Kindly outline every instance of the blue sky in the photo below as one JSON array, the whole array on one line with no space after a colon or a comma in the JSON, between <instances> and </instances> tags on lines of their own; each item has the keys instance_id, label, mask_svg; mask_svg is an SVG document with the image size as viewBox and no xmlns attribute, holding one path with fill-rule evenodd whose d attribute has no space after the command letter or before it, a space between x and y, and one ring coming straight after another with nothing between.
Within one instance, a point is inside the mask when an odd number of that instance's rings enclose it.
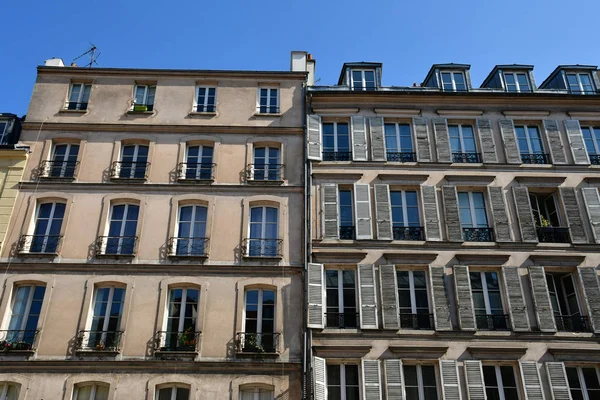
<instances>
[{"instance_id":1,"label":"blue sky","mask_svg":"<svg viewBox=\"0 0 600 400\"><path fill-rule=\"evenodd\" d=\"M317 78L320 84L335 84L344 61L383 61L383 85L409 85L421 82L432 64L450 62L471 64L472 83L478 87L494 65L512 63L533 64L535 77L539 85L558 64L600 64L600 55L595 17L600 11L600 1L594 0L507 0L500 2L485 0L441 1L437 0L405 1L306 0L214 1L33 0L22 0L3 3L3 21L0 25L0 112L26 113L36 74L36 66L51 57L62 57L67 65L93 42L100 50L99 65L104 67L281 70L288 70L290 50L307 50L317 61Z\"/></svg>"}]
</instances>

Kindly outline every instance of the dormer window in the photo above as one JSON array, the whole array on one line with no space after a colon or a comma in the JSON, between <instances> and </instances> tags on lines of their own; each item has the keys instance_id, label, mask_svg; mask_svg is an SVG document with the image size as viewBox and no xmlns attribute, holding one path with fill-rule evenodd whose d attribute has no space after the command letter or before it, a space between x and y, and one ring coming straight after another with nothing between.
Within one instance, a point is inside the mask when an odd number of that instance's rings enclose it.
<instances>
[{"instance_id":1,"label":"dormer window","mask_svg":"<svg viewBox=\"0 0 600 400\"><path fill-rule=\"evenodd\" d=\"M593 84L589 73L567 73L566 76L570 92L574 94L594 94L595 92Z\"/></svg>"},{"instance_id":2,"label":"dormer window","mask_svg":"<svg viewBox=\"0 0 600 400\"><path fill-rule=\"evenodd\" d=\"M375 74L375 70L358 70L354 69L351 74L352 78L351 85L352 90L359 91L369 91L376 90Z\"/></svg>"},{"instance_id":3,"label":"dormer window","mask_svg":"<svg viewBox=\"0 0 600 400\"><path fill-rule=\"evenodd\" d=\"M531 92L531 87L526 73L504 72L504 79L505 83L506 91L511 92Z\"/></svg>"},{"instance_id":4,"label":"dormer window","mask_svg":"<svg viewBox=\"0 0 600 400\"><path fill-rule=\"evenodd\" d=\"M466 91L467 89L464 73L462 72L454 72L449 71L445 72L441 72L441 77L442 89L445 91Z\"/></svg>"},{"instance_id":5,"label":"dormer window","mask_svg":"<svg viewBox=\"0 0 600 400\"><path fill-rule=\"evenodd\" d=\"M5 137L8 133L8 128L10 124L10 120L4 120L0 119L0 144L6 144L7 141Z\"/></svg>"}]
</instances>

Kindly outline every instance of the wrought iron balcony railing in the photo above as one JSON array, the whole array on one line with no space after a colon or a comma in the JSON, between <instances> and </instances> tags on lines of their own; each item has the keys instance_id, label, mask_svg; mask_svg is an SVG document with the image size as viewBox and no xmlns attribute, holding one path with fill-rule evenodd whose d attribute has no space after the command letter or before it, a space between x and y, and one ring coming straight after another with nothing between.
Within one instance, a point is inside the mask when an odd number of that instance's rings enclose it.
<instances>
[{"instance_id":1,"label":"wrought iron balcony railing","mask_svg":"<svg viewBox=\"0 0 600 400\"><path fill-rule=\"evenodd\" d=\"M130 111L133 112L149 112L153 111L153 109L154 103L150 104L134 103Z\"/></svg>"},{"instance_id":2,"label":"wrought iron balcony railing","mask_svg":"<svg viewBox=\"0 0 600 400\"><path fill-rule=\"evenodd\" d=\"M150 166L150 162L124 161L115 161L112 165L110 173L111 179L147 179L148 167Z\"/></svg>"},{"instance_id":3,"label":"wrought iron balcony railing","mask_svg":"<svg viewBox=\"0 0 600 400\"><path fill-rule=\"evenodd\" d=\"M359 318L360 314L355 312L345 312L341 313L337 312L325 312L326 326L328 328L357 328L359 325Z\"/></svg>"},{"instance_id":4,"label":"wrought iron balcony railing","mask_svg":"<svg viewBox=\"0 0 600 400\"><path fill-rule=\"evenodd\" d=\"M19 351L34 351L36 338L39 332L38 330L0 330L0 352Z\"/></svg>"},{"instance_id":5,"label":"wrought iron balcony railing","mask_svg":"<svg viewBox=\"0 0 600 400\"><path fill-rule=\"evenodd\" d=\"M340 226L339 229L339 239L342 240L355 240L355 227L353 226Z\"/></svg>"},{"instance_id":6,"label":"wrought iron balcony railing","mask_svg":"<svg viewBox=\"0 0 600 400\"><path fill-rule=\"evenodd\" d=\"M590 163L593 165L600 165L600 155L598 154L591 154L589 155Z\"/></svg>"},{"instance_id":7,"label":"wrought iron balcony railing","mask_svg":"<svg viewBox=\"0 0 600 400\"><path fill-rule=\"evenodd\" d=\"M434 318L433 314L423 313L418 313L414 314L410 313L400 313L400 324L401 328L405 329L426 330L434 330Z\"/></svg>"},{"instance_id":8,"label":"wrought iron balcony railing","mask_svg":"<svg viewBox=\"0 0 600 400\"><path fill-rule=\"evenodd\" d=\"M102 236L97 238L96 245L96 255L117 256L134 256L137 249L137 236Z\"/></svg>"},{"instance_id":9,"label":"wrought iron balcony railing","mask_svg":"<svg viewBox=\"0 0 600 400\"><path fill-rule=\"evenodd\" d=\"M155 336L155 341L154 346L156 352L183 352L196 353L198 352L201 333L202 332L187 330L182 332L174 331L158 331Z\"/></svg>"},{"instance_id":10,"label":"wrought iron balcony railing","mask_svg":"<svg viewBox=\"0 0 600 400\"><path fill-rule=\"evenodd\" d=\"M284 174L284 164L249 164L246 169L246 179L249 181L282 181Z\"/></svg>"},{"instance_id":11,"label":"wrought iron balcony railing","mask_svg":"<svg viewBox=\"0 0 600 400\"><path fill-rule=\"evenodd\" d=\"M209 238L199 237L171 237L168 244L169 250L169 255L173 257L206 257L208 253L208 246Z\"/></svg>"},{"instance_id":12,"label":"wrought iron balcony railing","mask_svg":"<svg viewBox=\"0 0 600 400\"><path fill-rule=\"evenodd\" d=\"M46 160L41 162L39 169L41 178L52 179L70 179L75 178L77 171L78 171L79 161L62 161Z\"/></svg>"},{"instance_id":13,"label":"wrought iron balcony railing","mask_svg":"<svg viewBox=\"0 0 600 400\"><path fill-rule=\"evenodd\" d=\"M268 239L252 238L248 238L243 240L242 249L244 256L249 257L282 257L282 247L283 239Z\"/></svg>"},{"instance_id":14,"label":"wrought iron balcony railing","mask_svg":"<svg viewBox=\"0 0 600 400\"><path fill-rule=\"evenodd\" d=\"M86 102L79 102L81 103L75 102L67 102L65 108L68 110L87 110L88 103Z\"/></svg>"},{"instance_id":15,"label":"wrought iron balcony railing","mask_svg":"<svg viewBox=\"0 0 600 400\"><path fill-rule=\"evenodd\" d=\"M257 354L266 353L278 353L280 333L270 333L238 332L236 335L236 351L239 353L259 353Z\"/></svg>"},{"instance_id":16,"label":"wrought iron balcony railing","mask_svg":"<svg viewBox=\"0 0 600 400\"><path fill-rule=\"evenodd\" d=\"M178 164L177 173L177 179L187 181L210 181L214 180L214 173L216 164L212 163L193 163L183 162Z\"/></svg>"},{"instance_id":17,"label":"wrought iron balcony railing","mask_svg":"<svg viewBox=\"0 0 600 400\"><path fill-rule=\"evenodd\" d=\"M481 163L481 158L480 153L472 152L453 152L452 155L452 162L455 163Z\"/></svg>"},{"instance_id":18,"label":"wrought iron balcony railing","mask_svg":"<svg viewBox=\"0 0 600 400\"><path fill-rule=\"evenodd\" d=\"M570 238L569 229L564 227L538 227L537 232L538 238L540 242L551 243L570 243Z\"/></svg>"},{"instance_id":19,"label":"wrought iron balcony railing","mask_svg":"<svg viewBox=\"0 0 600 400\"><path fill-rule=\"evenodd\" d=\"M352 159L352 154L351 152L327 151L323 151L322 153L322 157L323 161L351 161Z\"/></svg>"},{"instance_id":20,"label":"wrought iron balcony railing","mask_svg":"<svg viewBox=\"0 0 600 400\"><path fill-rule=\"evenodd\" d=\"M480 227L474 228L470 227L468 228L462 228L463 234L463 240L471 242L493 242L494 240L493 229L486 227Z\"/></svg>"},{"instance_id":21,"label":"wrought iron balcony railing","mask_svg":"<svg viewBox=\"0 0 600 400\"><path fill-rule=\"evenodd\" d=\"M17 245L17 252L25 254L57 254L60 243L62 239L62 235L22 235Z\"/></svg>"},{"instance_id":22,"label":"wrought iron balcony railing","mask_svg":"<svg viewBox=\"0 0 600 400\"><path fill-rule=\"evenodd\" d=\"M416 162L416 153L414 152L388 152L387 151L386 156L387 161L392 162Z\"/></svg>"},{"instance_id":23,"label":"wrought iron balcony railing","mask_svg":"<svg viewBox=\"0 0 600 400\"><path fill-rule=\"evenodd\" d=\"M476 323L477 329L482 330L509 330L510 323L509 319L509 315L497 314L481 314L476 316Z\"/></svg>"},{"instance_id":24,"label":"wrought iron balcony railing","mask_svg":"<svg viewBox=\"0 0 600 400\"><path fill-rule=\"evenodd\" d=\"M575 332L592 332L592 328L590 322L589 317L585 316L580 316L572 315L574 316L562 315L555 315L555 320L558 331Z\"/></svg>"},{"instance_id":25,"label":"wrought iron balcony railing","mask_svg":"<svg viewBox=\"0 0 600 400\"><path fill-rule=\"evenodd\" d=\"M424 240L424 231L423 227L403 227L395 226L392 228L393 234L393 240L404 240L417 241Z\"/></svg>"},{"instance_id":26,"label":"wrought iron balcony railing","mask_svg":"<svg viewBox=\"0 0 600 400\"><path fill-rule=\"evenodd\" d=\"M120 351L121 339L123 331L97 331L81 330L78 334L76 342L76 346L77 350L86 351L97 351L116 352Z\"/></svg>"},{"instance_id":27,"label":"wrought iron balcony railing","mask_svg":"<svg viewBox=\"0 0 600 400\"><path fill-rule=\"evenodd\" d=\"M258 107L257 108L257 113L262 114L279 114L280 112L280 108L277 106L268 106L262 105Z\"/></svg>"},{"instance_id":28,"label":"wrought iron balcony railing","mask_svg":"<svg viewBox=\"0 0 600 400\"><path fill-rule=\"evenodd\" d=\"M550 162L549 154L537 153L533 153L535 154L521 154L521 157L522 163L527 164L549 164Z\"/></svg>"}]
</instances>

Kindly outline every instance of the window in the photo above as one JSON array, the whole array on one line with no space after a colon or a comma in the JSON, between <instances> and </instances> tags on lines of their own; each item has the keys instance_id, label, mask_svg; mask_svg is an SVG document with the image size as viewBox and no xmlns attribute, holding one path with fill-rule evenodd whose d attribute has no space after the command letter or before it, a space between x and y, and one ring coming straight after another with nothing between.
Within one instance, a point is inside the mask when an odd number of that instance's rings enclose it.
<instances>
[{"instance_id":1,"label":"window","mask_svg":"<svg viewBox=\"0 0 600 400\"><path fill-rule=\"evenodd\" d=\"M485 200L483 192L458 192L458 197L461 227L463 232L463 239L466 241L478 241L489 242L493 241L493 236L492 231L489 227L486 210Z\"/></svg>"},{"instance_id":2,"label":"window","mask_svg":"<svg viewBox=\"0 0 600 400\"><path fill-rule=\"evenodd\" d=\"M245 307L244 330L242 341L242 351L247 352L265 352L272 353L276 352L276 346L274 330L275 306L275 294L274 290L258 289L246 291L245 302Z\"/></svg>"},{"instance_id":3,"label":"window","mask_svg":"<svg viewBox=\"0 0 600 400\"><path fill-rule=\"evenodd\" d=\"M350 161L352 157L350 142L349 127L348 123L343 123L332 122L330 123L322 123L323 149L323 161Z\"/></svg>"},{"instance_id":4,"label":"window","mask_svg":"<svg viewBox=\"0 0 600 400\"><path fill-rule=\"evenodd\" d=\"M188 146L186 152L186 162L184 163L182 173L179 175L185 179L196 180L209 180L213 179L213 158L214 150L213 146L198 145L194 146Z\"/></svg>"},{"instance_id":5,"label":"window","mask_svg":"<svg viewBox=\"0 0 600 400\"><path fill-rule=\"evenodd\" d=\"M32 236L25 241L23 249L27 252L34 253L56 253L61 236L61 231L66 205L63 203L44 203L39 205L37 211L34 231Z\"/></svg>"},{"instance_id":6,"label":"window","mask_svg":"<svg viewBox=\"0 0 600 400\"><path fill-rule=\"evenodd\" d=\"M20 389L20 387L14 384L3 382L5 383L0 383L0 400L17 400L19 395Z\"/></svg>"},{"instance_id":7,"label":"window","mask_svg":"<svg viewBox=\"0 0 600 400\"><path fill-rule=\"evenodd\" d=\"M121 333L119 330L123 308L125 289L117 287L102 287L96 289L90 330L87 335L87 341L84 345L91 349L102 350L117 350L119 345Z\"/></svg>"},{"instance_id":8,"label":"window","mask_svg":"<svg viewBox=\"0 0 600 400\"><path fill-rule=\"evenodd\" d=\"M426 271L410 271L402 270L396 272L397 276L399 306L400 316L400 323L402 328L417 329L433 329L433 325L431 319L428 299L427 278Z\"/></svg>"},{"instance_id":9,"label":"window","mask_svg":"<svg viewBox=\"0 0 600 400\"><path fill-rule=\"evenodd\" d=\"M551 302L556 324L559 331L568 331L583 332L590 331L589 321L587 317L583 316L581 310L577 292L577 284L573 273L546 273L546 279Z\"/></svg>"},{"instance_id":10,"label":"window","mask_svg":"<svg viewBox=\"0 0 600 400\"><path fill-rule=\"evenodd\" d=\"M343 364L335 365L327 364L327 386L328 400L360 400L359 372L359 366L354 364Z\"/></svg>"},{"instance_id":11,"label":"window","mask_svg":"<svg viewBox=\"0 0 600 400\"><path fill-rule=\"evenodd\" d=\"M88 105L91 88L91 84L77 83L72 83L70 87L69 98L66 107L69 110L86 110Z\"/></svg>"},{"instance_id":12,"label":"window","mask_svg":"<svg viewBox=\"0 0 600 400\"><path fill-rule=\"evenodd\" d=\"M160 349L163 351L196 351L197 340L196 333L199 299L199 290L194 288L187 288L174 288L169 291L168 314L166 328L168 329L164 333L164 347Z\"/></svg>"},{"instance_id":13,"label":"window","mask_svg":"<svg viewBox=\"0 0 600 400\"><path fill-rule=\"evenodd\" d=\"M121 161L117 163L118 167L118 172L117 176L120 178L131 179L145 179L148 163L149 145L133 144L131 145L124 145L121 152Z\"/></svg>"},{"instance_id":14,"label":"window","mask_svg":"<svg viewBox=\"0 0 600 400\"><path fill-rule=\"evenodd\" d=\"M206 253L206 241L207 207L198 205L192 205L188 206L183 206L179 208L177 235L175 239L176 245L175 250L175 254L181 256L204 256Z\"/></svg>"},{"instance_id":15,"label":"window","mask_svg":"<svg viewBox=\"0 0 600 400\"><path fill-rule=\"evenodd\" d=\"M358 324L357 302L356 295L356 279L354 270L325 270L326 288L326 326L332 328L356 328Z\"/></svg>"},{"instance_id":16,"label":"window","mask_svg":"<svg viewBox=\"0 0 600 400\"><path fill-rule=\"evenodd\" d=\"M478 329L489 330L508 330L507 317L504 313L500 289L499 276L497 272L490 272L476 271L470 273L471 288L472 292L474 310Z\"/></svg>"},{"instance_id":17,"label":"window","mask_svg":"<svg viewBox=\"0 0 600 400\"><path fill-rule=\"evenodd\" d=\"M434 365L403 365L403 372L405 381L406 399L423 400L438 400L437 383L437 379Z\"/></svg>"},{"instance_id":18,"label":"window","mask_svg":"<svg viewBox=\"0 0 600 400\"><path fill-rule=\"evenodd\" d=\"M520 153L522 157L524 156L540 154L544 154L544 151L541 137L539 131L538 127L532 126L523 125L521 126L515 126L515 130L519 148ZM528 161L523 160L524 164Z\"/></svg>"},{"instance_id":19,"label":"window","mask_svg":"<svg viewBox=\"0 0 600 400\"><path fill-rule=\"evenodd\" d=\"M112 206L108 231L108 236L105 242L104 254L123 255L133 255L136 241L137 225L139 213L139 206L132 204L122 204Z\"/></svg>"},{"instance_id":20,"label":"window","mask_svg":"<svg viewBox=\"0 0 600 400\"><path fill-rule=\"evenodd\" d=\"M282 167L280 159L280 149L273 147L258 147L254 149L254 163L252 177L253 180L262 181L275 181L282 180Z\"/></svg>"},{"instance_id":21,"label":"window","mask_svg":"<svg viewBox=\"0 0 600 400\"><path fill-rule=\"evenodd\" d=\"M590 160L591 164L600 164L600 127L581 127L586 147Z\"/></svg>"},{"instance_id":22,"label":"window","mask_svg":"<svg viewBox=\"0 0 600 400\"><path fill-rule=\"evenodd\" d=\"M340 189L338 194L339 196L339 215L340 227L339 238L343 240L354 240L355 236L354 222L353 203L353 199L352 190L348 189Z\"/></svg>"},{"instance_id":23,"label":"window","mask_svg":"<svg viewBox=\"0 0 600 400\"><path fill-rule=\"evenodd\" d=\"M215 112L216 108L216 87L196 87L196 112L204 112L211 113Z\"/></svg>"},{"instance_id":24,"label":"window","mask_svg":"<svg viewBox=\"0 0 600 400\"><path fill-rule=\"evenodd\" d=\"M75 386L73 400L107 400L109 393L109 386L101 384L91 383L86 383L84 384L80 384Z\"/></svg>"},{"instance_id":25,"label":"window","mask_svg":"<svg viewBox=\"0 0 600 400\"><path fill-rule=\"evenodd\" d=\"M415 162L416 160L413 145L411 130L409 124L393 123L387 123L384 125L385 131L385 141L387 157L387 161L408 162Z\"/></svg>"},{"instance_id":26,"label":"window","mask_svg":"<svg viewBox=\"0 0 600 400\"><path fill-rule=\"evenodd\" d=\"M444 91L466 91L467 89L465 78L463 72L441 72L442 87Z\"/></svg>"},{"instance_id":27,"label":"window","mask_svg":"<svg viewBox=\"0 0 600 400\"><path fill-rule=\"evenodd\" d=\"M376 89L375 74L375 70L352 70L351 74L352 78L351 84L352 90L361 91L371 91Z\"/></svg>"},{"instance_id":28,"label":"window","mask_svg":"<svg viewBox=\"0 0 600 400\"><path fill-rule=\"evenodd\" d=\"M280 253L278 234L278 209L273 207L260 206L250 208L250 234L248 250L247 251L249 256L278 256Z\"/></svg>"},{"instance_id":29,"label":"window","mask_svg":"<svg viewBox=\"0 0 600 400\"><path fill-rule=\"evenodd\" d=\"M16 292L13 298L12 311L8 329L6 337L2 339L6 341L5 345L9 344L17 350L32 350L37 332L37 327L46 288L45 286L39 285L24 285L16 287Z\"/></svg>"},{"instance_id":30,"label":"window","mask_svg":"<svg viewBox=\"0 0 600 400\"><path fill-rule=\"evenodd\" d=\"M587 73L568 73L566 74L568 86L571 93L580 94L594 94L595 92L594 87L592 83L590 75Z\"/></svg>"},{"instance_id":31,"label":"window","mask_svg":"<svg viewBox=\"0 0 600 400\"><path fill-rule=\"evenodd\" d=\"M10 120L4 120L0 119L0 143L2 144L6 144L8 139L4 136L8 133L8 128L10 124Z\"/></svg>"},{"instance_id":32,"label":"window","mask_svg":"<svg viewBox=\"0 0 600 400\"><path fill-rule=\"evenodd\" d=\"M241 390L240 395L240 400L274 400L274 393L272 389L258 388L247 388Z\"/></svg>"},{"instance_id":33,"label":"window","mask_svg":"<svg viewBox=\"0 0 600 400\"><path fill-rule=\"evenodd\" d=\"M528 78L526 73L522 73L504 72L504 78L507 92L530 92L531 90Z\"/></svg>"},{"instance_id":34,"label":"window","mask_svg":"<svg viewBox=\"0 0 600 400\"><path fill-rule=\"evenodd\" d=\"M565 367L570 390L573 400L594 400L600 398L600 377L598 369L593 367Z\"/></svg>"},{"instance_id":35,"label":"window","mask_svg":"<svg viewBox=\"0 0 600 400\"><path fill-rule=\"evenodd\" d=\"M51 161L46 165L46 176L57 178L70 178L74 177L76 167L78 162L77 163L79 148L79 144L72 144L59 144L54 146L52 153Z\"/></svg>"},{"instance_id":36,"label":"window","mask_svg":"<svg viewBox=\"0 0 600 400\"><path fill-rule=\"evenodd\" d=\"M392 225L394 240L423 240L423 232L420 221L417 191L406 191L402 190L396 191L391 190L390 193L390 199L392 215Z\"/></svg>"},{"instance_id":37,"label":"window","mask_svg":"<svg viewBox=\"0 0 600 400\"><path fill-rule=\"evenodd\" d=\"M279 88L259 88L259 114L279 114Z\"/></svg>"},{"instance_id":38,"label":"window","mask_svg":"<svg viewBox=\"0 0 600 400\"><path fill-rule=\"evenodd\" d=\"M144 112L149 111L147 112L153 111L154 102L156 89L156 86L152 85L136 85L135 87L133 111Z\"/></svg>"},{"instance_id":39,"label":"window","mask_svg":"<svg viewBox=\"0 0 600 400\"><path fill-rule=\"evenodd\" d=\"M189 400L190 393L190 389L186 387L179 387L174 386L170 387L165 387L157 389L156 396L157 400Z\"/></svg>"},{"instance_id":40,"label":"window","mask_svg":"<svg viewBox=\"0 0 600 400\"><path fill-rule=\"evenodd\" d=\"M475 139L473 128L471 125L448 125L449 132L449 136L452 154L452 162L457 163L477 163L481 162L477 149Z\"/></svg>"},{"instance_id":41,"label":"window","mask_svg":"<svg viewBox=\"0 0 600 400\"><path fill-rule=\"evenodd\" d=\"M533 217L537 231L539 242L570 243L570 238L568 228L561 227L561 220L558 209L556 196L554 193L550 194L534 193L529 192L529 197L532 209Z\"/></svg>"},{"instance_id":42,"label":"window","mask_svg":"<svg viewBox=\"0 0 600 400\"><path fill-rule=\"evenodd\" d=\"M517 387L514 367L510 366L495 366L483 365L482 368L487 399L492 400L518 400L520 396Z\"/></svg>"}]
</instances>

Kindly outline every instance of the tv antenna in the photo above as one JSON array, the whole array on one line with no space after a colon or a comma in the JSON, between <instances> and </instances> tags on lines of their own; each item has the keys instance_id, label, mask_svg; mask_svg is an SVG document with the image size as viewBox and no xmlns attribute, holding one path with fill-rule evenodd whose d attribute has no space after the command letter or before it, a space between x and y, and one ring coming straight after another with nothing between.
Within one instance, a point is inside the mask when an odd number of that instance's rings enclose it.
<instances>
[{"instance_id":1,"label":"tv antenna","mask_svg":"<svg viewBox=\"0 0 600 400\"><path fill-rule=\"evenodd\" d=\"M89 68L93 67L93 64L100 65L96 62L101 53L98 51L97 53L97 48L94 44L90 42L91 47L89 50L82 54L72 60L73 62L80 58L85 56L88 55L90 56L90 62L83 66Z\"/></svg>"}]
</instances>

